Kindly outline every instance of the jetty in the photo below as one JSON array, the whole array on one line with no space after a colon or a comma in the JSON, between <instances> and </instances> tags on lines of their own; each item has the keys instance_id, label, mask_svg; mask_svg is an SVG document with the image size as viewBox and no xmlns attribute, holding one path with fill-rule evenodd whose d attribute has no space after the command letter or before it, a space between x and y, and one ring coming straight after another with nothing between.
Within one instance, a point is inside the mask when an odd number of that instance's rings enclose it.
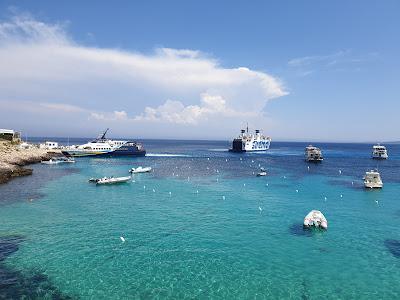
<instances>
[{"instance_id":1,"label":"jetty","mask_svg":"<svg viewBox=\"0 0 400 300\"><path fill-rule=\"evenodd\" d=\"M60 156L61 152L57 150L48 151L47 149L40 149L38 146L29 144L23 146L18 142L16 143L12 141L0 140L0 184L5 183L15 177L30 175L32 174L33 170L29 168L24 168L24 166L35 163L39 163L43 160L48 160L53 157Z\"/></svg>"}]
</instances>

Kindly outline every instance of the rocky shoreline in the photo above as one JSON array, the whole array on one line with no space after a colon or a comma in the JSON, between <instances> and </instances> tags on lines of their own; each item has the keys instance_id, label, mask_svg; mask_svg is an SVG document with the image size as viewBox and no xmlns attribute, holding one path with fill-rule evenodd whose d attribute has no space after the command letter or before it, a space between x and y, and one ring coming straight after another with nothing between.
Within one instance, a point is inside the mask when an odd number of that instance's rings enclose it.
<instances>
[{"instance_id":1,"label":"rocky shoreline","mask_svg":"<svg viewBox=\"0 0 400 300\"><path fill-rule=\"evenodd\" d=\"M40 149L34 146L27 149L20 149L18 145L15 145L8 142L0 142L0 184L5 183L16 177L31 175L33 170L29 168L24 168L24 166L31 164L40 162L43 160L47 160L53 157L62 155L59 151L53 151L49 152L45 149Z\"/></svg>"}]
</instances>

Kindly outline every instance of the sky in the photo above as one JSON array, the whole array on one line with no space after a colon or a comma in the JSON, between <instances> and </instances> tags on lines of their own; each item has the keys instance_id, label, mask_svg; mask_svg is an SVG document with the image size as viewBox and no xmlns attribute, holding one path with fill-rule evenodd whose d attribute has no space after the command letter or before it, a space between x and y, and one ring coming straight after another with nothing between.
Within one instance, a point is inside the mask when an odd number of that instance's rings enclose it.
<instances>
[{"instance_id":1,"label":"sky","mask_svg":"<svg viewBox=\"0 0 400 300\"><path fill-rule=\"evenodd\" d=\"M0 128L12 128L30 136L91 137L110 127L110 136L139 138L206 139L231 140L248 123L251 130L260 129L274 140L289 141L378 142L399 140L400 84L400 1L136 1L0 1Z\"/></svg>"}]
</instances>

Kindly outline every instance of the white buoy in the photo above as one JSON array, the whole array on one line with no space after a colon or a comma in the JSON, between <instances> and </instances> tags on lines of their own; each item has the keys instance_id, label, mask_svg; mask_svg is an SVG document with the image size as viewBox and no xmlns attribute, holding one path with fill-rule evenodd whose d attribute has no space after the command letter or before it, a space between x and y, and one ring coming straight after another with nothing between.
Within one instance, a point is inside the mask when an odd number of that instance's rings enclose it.
<instances>
[{"instance_id":1,"label":"white buoy","mask_svg":"<svg viewBox=\"0 0 400 300\"><path fill-rule=\"evenodd\" d=\"M254 160L250 161L253 163L254 163Z\"/></svg>"},{"instance_id":2,"label":"white buoy","mask_svg":"<svg viewBox=\"0 0 400 300\"><path fill-rule=\"evenodd\" d=\"M263 210L259 205L259 211L261 212Z\"/></svg>"},{"instance_id":3,"label":"white buoy","mask_svg":"<svg viewBox=\"0 0 400 300\"><path fill-rule=\"evenodd\" d=\"M297 188L296 190L297 194L299 191Z\"/></svg>"},{"instance_id":4,"label":"white buoy","mask_svg":"<svg viewBox=\"0 0 400 300\"><path fill-rule=\"evenodd\" d=\"M258 167L261 167L261 164L258 164Z\"/></svg>"},{"instance_id":5,"label":"white buoy","mask_svg":"<svg viewBox=\"0 0 400 300\"><path fill-rule=\"evenodd\" d=\"M208 162L210 159L211 158L207 158Z\"/></svg>"},{"instance_id":6,"label":"white buoy","mask_svg":"<svg viewBox=\"0 0 400 300\"><path fill-rule=\"evenodd\" d=\"M341 193L340 198L343 198L343 195Z\"/></svg>"},{"instance_id":7,"label":"white buoy","mask_svg":"<svg viewBox=\"0 0 400 300\"><path fill-rule=\"evenodd\" d=\"M378 204L379 203L378 200L376 200L374 201Z\"/></svg>"},{"instance_id":8,"label":"white buoy","mask_svg":"<svg viewBox=\"0 0 400 300\"><path fill-rule=\"evenodd\" d=\"M342 172L343 171L339 170L339 174L342 174Z\"/></svg>"},{"instance_id":9,"label":"white buoy","mask_svg":"<svg viewBox=\"0 0 400 300\"><path fill-rule=\"evenodd\" d=\"M284 179L286 179L286 176L283 176Z\"/></svg>"},{"instance_id":10,"label":"white buoy","mask_svg":"<svg viewBox=\"0 0 400 300\"><path fill-rule=\"evenodd\" d=\"M153 190L154 194L156 192L154 188Z\"/></svg>"},{"instance_id":11,"label":"white buoy","mask_svg":"<svg viewBox=\"0 0 400 300\"><path fill-rule=\"evenodd\" d=\"M218 182L219 180L217 177L216 181Z\"/></svg>"},{"instance_id":12,"label":"white buoy","mask_svg":"<svg viewBox=\"0 0 400 300\"><path fill-rule=\"evenodd\" d=\"M307 166L308 171L311 169L309 168L311 167Z\"/></svg>"},{"instance_id":13,"label":"white buoy","mask_svg":"<svg viewBox=\"0 0 400 300\"><path fill-rule=\"evenodd\" d=\"M200 191L196 190L196 194L200 193L198 192Z\"/></svg>"},{"instance_id":14,"label":"white buoy","mask_svg":"<svg viewBox=\"0 0 400 300\"><path fill-rule=\"evenodd\" d=\"M351 184L354 185L354 184L353 180Z\"/></svg>"},{"instance_id":15,"label":"white buoy","mask_svg":"<svg viewBox=\"0 0 400 300\"><path fill-rule=\"evenodd\" d=\"M209 167L205 168L208 170L209 170Z\"/></svg>"},{"instance_id":16,"label":"white buoy","mask_svg":"<svg viewBox=\"0 0 400 300\"><path fill-rule=\"evenodd\" d=\"M266 186L268 187L269 185L267 182Z\"/></svg>"},{"instance_id":17,"label":"white buoy","mask_svg":"<svg viewBox=\"0 0 400 300\"><path fill-rule=\"evenodd\" d=\"M175 176L175 173L173 171L172 176Z\"/></svg>"},{"instance_id":18,"label":"white buoy","mask_svg":"<svg viewBox=\"0 0 400 300\"><path fill-rule=\"evenodd\" d=\"M246 186L245 182L243 185L244 186Z\"/></svg>"},{"instance_id":19,"label":"white buoy","mask_svg":"<svg viewBox=\"0 0 400 300\"><path fill-rule=\"evenodd\" d=\"M240 161L242 161L242 158L240 158Z\"/></svg>"},{"instance_id":20,"label":"white buoy","mask_svg":"<svg viewBox=\"0 0 400 300\"><path fill-rule=\"evenodd\" d=\"M327 197L324 197L325 202L327 199Z\"/></svg>"},{"instance_id":21,"label":"white buoy","mask_svg":"<svg viewBox=\"0 0 400 300\"><path fill-rule=\"evenodd\" d=\"M228 159L224 160L227 162L228 162Z\"/></svg>"},{"instance_id":22,"label":"white buoy","mask_svg":"<svg viewBox=\"0 0 400 300\"><path fill-rule=\"evenodd\" d=\"M169 192L170 197L172 194L172 192Z\"/></svg>"},{"instance_id":23,"label":"white buoy","mask_svg":"<svg viewBox=\"0 0 400 300\"><path fill-rule=\"evenodd\" d=\"M144 184L143 189L146 189L146 186Z\"/></svg>"},{"instance_id":24,"label":"white buoy","mask_svg":"<svg viewBox=\"0 0 400 300\"><path fill-rule=\"evenodd\" d=\"M225 200L225 196L222 196L222 200Z\"/></svg>"},{"instance_id":25,"label":"white buoy","mask_svg":"<svg viewBox=\"0 0 400 300\"><path fill-rule=\"evenodd\" d=\"M187 181L190 181L190 177L189 178L188 176Z\"/></svg>"},{"instance_id":26,"label":"white buoy","mask_svg":"<svg viewBox=\"0 0 400 300\"><path fill-rule=\"evenodd\" d=\"M122 242L125 242L125 238L121 236L120 238Z\"/></svg>"}]
</instances>

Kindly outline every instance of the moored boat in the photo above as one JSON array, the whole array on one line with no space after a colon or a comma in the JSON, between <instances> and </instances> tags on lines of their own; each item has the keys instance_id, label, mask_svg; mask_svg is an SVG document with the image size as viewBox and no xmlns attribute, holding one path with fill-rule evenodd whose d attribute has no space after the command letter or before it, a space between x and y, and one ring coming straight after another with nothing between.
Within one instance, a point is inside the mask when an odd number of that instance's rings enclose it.
<instances>
[{"instance_id":1,"label":"moored boat","mask_svg":"<svg viewBox=\"0 0 400 300\"><path fill-rule=\"evenodd\" d=\"M377 159L387 159L388 157L387 150L385 146L378 144L373 146L372 154L372 158Z\"/></svg>"},{"instance_id":2,"label":"moored boat","mask_svg":"<svg viewBox=\"0 0 400 300\"><path fill-rule=\"evenodd\" d=\"M64 163L75 163L75 160L72 158L64 157L60 157L58 158L52 158L46 161L41 161L42 164L52 165Z\"/></svg>"},{"instance_id":3,"label":"moored boat","mask_svg":"<svg viewBox=\"0 0 400 300\"><path fill-rule=\"evenodd\" d=\"M260 172L257 173L257 177L267 176L267 172L264 168L260 168Z\"/></svg>"},{"instance_id":4,"label":"moored boat","mask_svg":"<svg viewBox=\"0 0 400 300\"><path fill-rule=\"evenodd\" d=\"M95 182L97 185L106 184L112 184L123 183L127 182L131 180L131 177L129 176L125 176L127 177L106 177L95 180Z\"/></svg>"},{"instance_id":5,"label":"moored boat","mask_svg":"<svg viewBox=\"0 0 400 300\"><path fill-rule=\"evenodd\" d=\"M153 171L151 167L142 167L140 166L136 168L131 168L131 170L129 170L130 173L134 174L141 173L145 173Z\"/></svg>"},{"instance_id":6,"label":"moored boat","mask_svg":"<svg viewBox=\"0 0 400 300\"><path fill-rule=\"evenodd\" d=\"M366 171L364 178L364 186L367 188L381 188L383 187L383 183L381 177L380 178L380 173L376 170Z\"/></svg>"},{"instance_id":7,"label":"moored boat","mask_svg":"<svg viewBox=\"0 0 400 300\"><path fill-rule=\"evenodd\" d=\"M305 160L309 162L319 162L323 161L322 151L318 148L311 145L310 145L306 147L305 152Z\"/></svg>"}]
</instances>

